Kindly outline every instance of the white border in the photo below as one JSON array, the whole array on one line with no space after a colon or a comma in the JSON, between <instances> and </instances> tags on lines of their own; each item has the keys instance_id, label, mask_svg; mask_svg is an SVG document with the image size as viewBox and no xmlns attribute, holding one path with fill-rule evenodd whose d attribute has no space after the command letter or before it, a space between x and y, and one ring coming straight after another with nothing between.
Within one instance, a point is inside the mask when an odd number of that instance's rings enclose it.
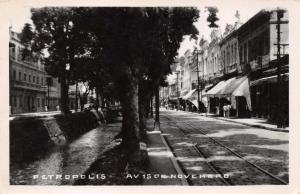
<instances>
[{"instance_id":1,"label":"white border","mask_svg":"<svg viewBox=\"0 0 300 194\"><path fill-rule=\"evenodd\" d=\"M133 193L133 192L146 194L154 192L158 194L167 193L197 193L202 192L206 194L225 193L233 194L238 193L248 194L253 193L265 193L280 194L284 193L291 194L300 194L300 124L299 120L300 100L300 92L299 88L300 80L300 58L299 51L300 47L299 43L300 37L299 26L298 26L300 15L300 1L292 0L238 0L215 1L169 0L120 0L116 1L100 0L30 0L0 0L0 79L0 143L1 154L0 169L0 192L5 194L9 193L14 194L40 193L55 194L72 192L73 194L92 193ZM197 6L202 5L216 6L220 9L225 6L234 10L241 6L246 6L250 8L255 5L261 5L262 8L273 6L285 7L289 10L290 54L290 149L290 182L288 186L269 185L259 186L9 186L9 174L8 141L9 123L8 112L9 96L8 49L9 33L8 29L10 16L18 14L19 9L24 6L36 7L47 6Z\"/></svg>"}]
</instances>

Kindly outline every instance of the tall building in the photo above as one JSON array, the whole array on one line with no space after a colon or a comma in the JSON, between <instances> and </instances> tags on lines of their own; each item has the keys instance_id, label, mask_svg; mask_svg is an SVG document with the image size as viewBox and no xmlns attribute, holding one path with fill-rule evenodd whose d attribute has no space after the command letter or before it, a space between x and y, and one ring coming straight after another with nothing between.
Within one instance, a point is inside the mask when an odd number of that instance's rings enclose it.
<instances>
[{"instance_id":1,"label":"tall building","mask_svg":"<svg viewBox=\"0 0 300 194\"><path fill-rule=\"evenodd\" d=\"M23 59L22 53L23 47L20 42L20 35L10 29L9 54L9 70L10 86L9 84L10 92L10 113L12 114L28 112L32 112L43 111L46 104L46 73L44 69L44 65L39 60L38 56L31 57L27 57Z\"/></svg>"},{"instance_id":2,"label":"tall building","mask_svg":"<svg viewBox=\"0 0 300 194\"><path fill-rule=\"evenodd\" d=\"M9 31L10 35L9 46L9 74L10 84L9 88L10 104L10 114L26 113L33 112L52 111L60 109L60 84L58 78L54 78L47 74L45 70L44 64L40 61L38 56L29 56L23 57L22 54L24 47L21 43L20 38L20 34L12 31L10 27ZM75 109L75 87L70 85L69 94L69 105L70 109Z\"/></svg>"}]
</instances>

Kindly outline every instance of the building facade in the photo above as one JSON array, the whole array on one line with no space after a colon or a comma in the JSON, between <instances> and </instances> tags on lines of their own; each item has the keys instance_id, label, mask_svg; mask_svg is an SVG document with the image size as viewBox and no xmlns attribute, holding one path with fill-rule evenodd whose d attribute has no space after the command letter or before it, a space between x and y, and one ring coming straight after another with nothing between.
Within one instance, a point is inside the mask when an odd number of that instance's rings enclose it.
<instances>
[{"instance_id":1,"label":"building facade","mask_svg":"<svg viewBox=\"0 0 300 194\"><path fill-rule=\"evenodd\" d=\"M271 121L277 121L279 116L283 126L284 125L288 125L288 93L289 89L288 76L289 57L288 48L289 43L288 30L288 12L281 10L274 10L270 11L262 10L241 27L238 32L239 34L240 49L241 65L243 67L243 71L249 73L252 110L252 116L260 118L265 118Z\"/></svg>"},{"instance_id":2,"label":"building facade","mask_svg":"<svg viewBox=\"0 0 300 194\"><path fill-rule=\"evenodd\" d=\"M198 94L197 89L199 84L200 92L200 100L205 107L205 111L223 116L224 108L229 106L230 111L229 116L244 117L255 117L267 119L272 122L276 122L280 121L282 125L288 125L288 68L289 64L288 55L288 47L289 43L288 36L288 12L283 10L278 9L276 10L262 10L252 17L244 24L237 22L235 26L226 31L222 37L216 36L208 43L202 45L200 50L192 53L194 59L197 58L196 64L188 66L186 64L183 69L185 73L181 74L185 92L189 93L183 98L187 101L190 101L198 107L198 103L194 103ZM198 66L199 83L198 84L196 70ZM191 56L186 53L184 57L188 57L187 62ZM180 90L184 89L180 86ZM190 92L185 91L189 89Z\"/></svg>"},{"instance_id":3,"label":"building facade","mask_svg":"<svg viewBox=\"0 0 300 194\"><path fill-rule=\"evenodd\" d=\"M23 47L20 42L19 34L14 32L10 30L9 53L9 58L10 90L10 113L13 114L28 112L33 112L44 111L46 103L46 75L43 64L37 58L30 57L26 57L24 60L22 54Z\"/></svg>"},{"instance_id":4,"label":"building facade","mask_svg":"<svg viewBox=\"0 0 300 194\"><path fill-rule=\"evenodd\" d=\"M10 114L14 114L36 112L49 111L60 110L60 84L58 78L54 78L47 74L45 70L44 64L40 61L38 56L29 56L23 57L22 54L24 47L21 43L20 38L20 34L13 31L9 29L10 36L9 45L9 75L10 83L9 87L10 105ZM69 94L69 105L70 109L75 109L75 91L74 87L70 87Z\"/></svg>"}]
</instances>

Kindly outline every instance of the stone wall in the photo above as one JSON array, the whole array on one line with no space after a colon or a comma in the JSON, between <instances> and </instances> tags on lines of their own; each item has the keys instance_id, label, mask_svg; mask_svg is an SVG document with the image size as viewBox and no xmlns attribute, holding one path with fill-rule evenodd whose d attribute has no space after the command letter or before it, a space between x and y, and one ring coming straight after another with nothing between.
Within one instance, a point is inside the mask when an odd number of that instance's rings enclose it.
<instances>
[{"instance_id":1,"label":"stone wall","mask_svg":"<svg viewBox=\"0 0 300 194\"><path fill-rule=\"evenodd\" d=\"M99 125L96 117L95 113L89 112L80 112L67 115L56 115L53 117L29 117L17 118L10 121L10 158L11 162L20 161L31 161L44 156L51 149L58 146L62 146L67 144L68 142L72 141L88 131L95 128Z\"/></svg>"}]
</instances>

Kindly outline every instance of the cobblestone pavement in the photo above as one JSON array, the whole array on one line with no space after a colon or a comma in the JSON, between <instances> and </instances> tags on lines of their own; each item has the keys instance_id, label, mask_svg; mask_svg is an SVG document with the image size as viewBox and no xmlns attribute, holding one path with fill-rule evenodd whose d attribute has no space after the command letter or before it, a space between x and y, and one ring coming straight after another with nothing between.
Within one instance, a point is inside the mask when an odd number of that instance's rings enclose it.
<instances>
[{"instance_id":1,"label":"cobblestone pavement","mask_svg":"<svg viewBox=\"0 0 300 194\"><path fill-rule=\"evenodd\" d=\"M161 111L161 129L164 136L172 150L179 164L182 168L186 175L191 175L187 178L190 185L245 185L268 184L287 184L289 176L288 173L288 133L283 132L271 131L228 122L181 111L169 111ZM213 175L208 177L208 173Z\"/></svg>"}]
</instances>

